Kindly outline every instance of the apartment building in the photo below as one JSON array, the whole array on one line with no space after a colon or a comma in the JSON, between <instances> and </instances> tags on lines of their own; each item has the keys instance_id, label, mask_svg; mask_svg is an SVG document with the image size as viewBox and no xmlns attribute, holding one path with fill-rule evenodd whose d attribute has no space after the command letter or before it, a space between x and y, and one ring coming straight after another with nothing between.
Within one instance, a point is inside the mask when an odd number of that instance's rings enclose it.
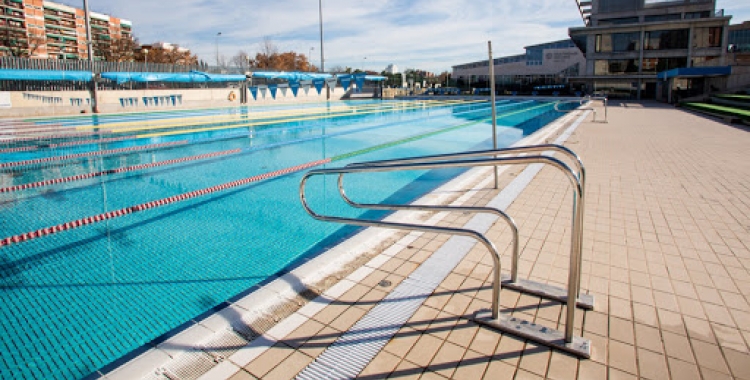
<instances>
[{"instance_id":1,"label":"apartment building","mask_svg":"<svg viewBox=\"0 0 750 380\"><path fill-rule=\"evenodd\" d=\"M604 92L611 96L642 99L657 97L658 73L681 68L695 68L727 65L727 52L730 16L725 16L723 12L715 9L715 0L577 0L585 26L569 28L569 35L586 57L585 68L579 77L572 80L586 87L588 92Z\"/></svg>"},{"instance_id":2,"label":"apartment building","mask_svg":"<svg viewBox=\"0 0 750 380\"><path fill-rule=\"evenodd\" d=\"M88 54L84 10L52 2L40 0L0 0L0 56L16 56L47 59L86 59ZM132 23L127 20L90 11L92 42L95 59L102 59L113 41L123 38L132 38Z\"/></svg>"}]
</instances>

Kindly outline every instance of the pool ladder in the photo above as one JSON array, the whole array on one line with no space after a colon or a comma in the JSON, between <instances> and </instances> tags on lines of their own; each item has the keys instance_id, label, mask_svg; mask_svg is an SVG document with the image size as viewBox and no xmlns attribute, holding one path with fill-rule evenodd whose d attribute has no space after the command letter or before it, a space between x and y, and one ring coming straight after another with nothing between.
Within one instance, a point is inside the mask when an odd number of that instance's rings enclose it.
<instances>
[{"instance_id":1,"label":"pool ladder","mask_svg":"<svg viewBox=\"0 0 750 380\"><path fill-rule=\"evenodd\" d=\"M569 100L559 101L555 102L554 108L556 112L564 113L581 110L589 110L593 111L593 122L597 122L596 117L597 113L595 108L591 107L578 107L574 109L568 110L563 110L559 109L560 104L566 104L577 103L580 105L594 101L602 101L604 108L604 120L598 122L603 123L608 123L608 101L607 97L603 96L587 96L578 100Z\"/></svg>"},{"instance_id":2,"label":"pool ladder","mask_svg":"<svg viewBox=\"0 0 750 380\"><path fill-rule=\"evenodd\" d=\"M303 207L313 218L324 221L368 227L376 227L450 234L470 237L481 243L491 252L493 260L492 306L490 311L480 310L474 314L474 320L483 325L586 358L590 357L591 341L573 335L576 307L566 307L565 331L562 332L513 317L501 316L499 308L500 289L504 287L587 309L593 309L593 296L580 293L585 176L585 169L579 157L571 150L561 145L545 144L495 150L473 151L461 153L407 158L402 159L356 163L339 168L309 170L302 178L299 191ZM567 289L518 278L519 240L517 226L511 217L503 211L492 207L474 207L443 205L368 204L355 202L345 192L344 175L352 174L439 169L444 168L467 168L485 166L538 164L549 165L562 171L570 181L574 191L569 272ZM438 211L495 214L507 223L513 235L511 273L508 277L501 274L500 254L494 244L482 233L470 229L446 227L355 218L319 214L310 207L306 195L306 184L311 177L338 175L338 189L340 197L349 205L359 209L401 211ZM558 159L550 156L550 152L560 153L568 157L577 170L573 170L569 165Z\"/></svg>"}]
</instances>

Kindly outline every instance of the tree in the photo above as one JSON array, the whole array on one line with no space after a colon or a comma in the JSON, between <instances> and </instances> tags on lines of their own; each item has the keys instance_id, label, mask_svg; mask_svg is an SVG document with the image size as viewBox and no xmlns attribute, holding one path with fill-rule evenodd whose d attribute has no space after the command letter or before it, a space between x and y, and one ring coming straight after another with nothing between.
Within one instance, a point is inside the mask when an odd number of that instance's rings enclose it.
<instances>
[{"instance_id":1,"label":"tree","mask_svg":"<svg viewBox=\"0 0 750 380\"><path fill-rule=\"evenodd\" d=\"M291 51L280 53L278 49L269 38L265 37L259 52L253 58L249 60L249 65L255 69L261 69L283 71L317 71L317 68L310 63L309 58L305 55Z\"/></svg>"},{"instance_id":2,"label":"tree","mask_svg":"<svg viewBox=\"0 0 750 380\"><path fill-rule=\"evenodd\" d=\"M239 69L239 71L243 73L249 71L250 71L250 57L248 53L242 50L241 50L233 57L232 57L230 61L231 65Z\"/></svg>"},{"instance_id":3,"label":"tree","mask_svg":"<svg viewBox=\"0 0 750 380\"><path fill-rule=\"evenodd\" d=\"M5 22L0 23L0 46L7 48L8 55L16 57L31 57L41 45L46 42L44 35L39 35L28 33L24 30L21 22L13 20L0 20Z\"/></svg>"},{"instance_id":4,"label":"tree","mask_svg":"<svg viewBox=\"0 0 750 380\"><path fill-rule=\"evenodd\" d=\"M136 61L137 51L141 48L136 39L129 37L113 38L108 46L103 48L95 55L101 56L105 61L114 62L131 62Z\"/></svg>"},{"instance_id":5,"label":"tree","mask_svg":"<svg viewBox=\"0 0 750 380\"><path fill-rule=\"evenodd\" d=\"M136 56L136 61L146 61L147 56L147 62L152 63L159 63L179 65L198 65L198 59L196 55L191 54L189 50L176 47L166 49L162 47L154 46L143 49L141 49Z\"/></svg>"}]
</instances>

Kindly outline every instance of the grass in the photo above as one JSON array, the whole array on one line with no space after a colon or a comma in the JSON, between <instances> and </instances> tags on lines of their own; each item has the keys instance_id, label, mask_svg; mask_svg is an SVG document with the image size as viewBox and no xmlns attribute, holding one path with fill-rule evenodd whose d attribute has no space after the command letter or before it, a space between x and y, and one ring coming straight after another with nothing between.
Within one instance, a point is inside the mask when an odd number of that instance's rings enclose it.
<instances>
[{"instance_id":1,"label":"grass","mask_svg":"<svg viewBox=\"0 0 750 380\"><path fill-rule=\"evenodd\" d=\"M732 107L713 104L703 103L684 103L683 106L693 109L697 111L705 112L715 114L737 117L746 120L750 121L750 110Z\"/></svg>"}]
</instances>

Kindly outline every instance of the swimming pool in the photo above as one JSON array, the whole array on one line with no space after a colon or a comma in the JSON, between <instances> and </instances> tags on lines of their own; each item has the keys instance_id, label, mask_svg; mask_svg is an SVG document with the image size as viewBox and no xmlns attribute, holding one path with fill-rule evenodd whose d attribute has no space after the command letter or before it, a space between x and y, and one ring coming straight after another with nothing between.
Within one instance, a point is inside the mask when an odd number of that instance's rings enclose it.
<instances>
[{"instance_id":1,"label":"swimming pool","mask_svg":"<svg viewBox=\"0 0 750 380\"><path fill-rule=\"evenodd\" d=\"M82 378L297 263L320 252L321 244L345 237L354 229L312 220L299 205L298 188L300 176L307 168L344 165L351 162L491 148L490 104L486 101L373 101L185 111L27 120L0 131L0 213L3 223L0 259L0 378ZM409 201L449 180L457 171L379 173L376 183L361 175L346 184L363 200L371 202L392 198ZM508 146L558 117L551 102L497 101L499 146ZM360 212L336 201L334 182L320 187L311 183L307 198L340 214L353 216Z\"/></svg>"}]
</instances>

